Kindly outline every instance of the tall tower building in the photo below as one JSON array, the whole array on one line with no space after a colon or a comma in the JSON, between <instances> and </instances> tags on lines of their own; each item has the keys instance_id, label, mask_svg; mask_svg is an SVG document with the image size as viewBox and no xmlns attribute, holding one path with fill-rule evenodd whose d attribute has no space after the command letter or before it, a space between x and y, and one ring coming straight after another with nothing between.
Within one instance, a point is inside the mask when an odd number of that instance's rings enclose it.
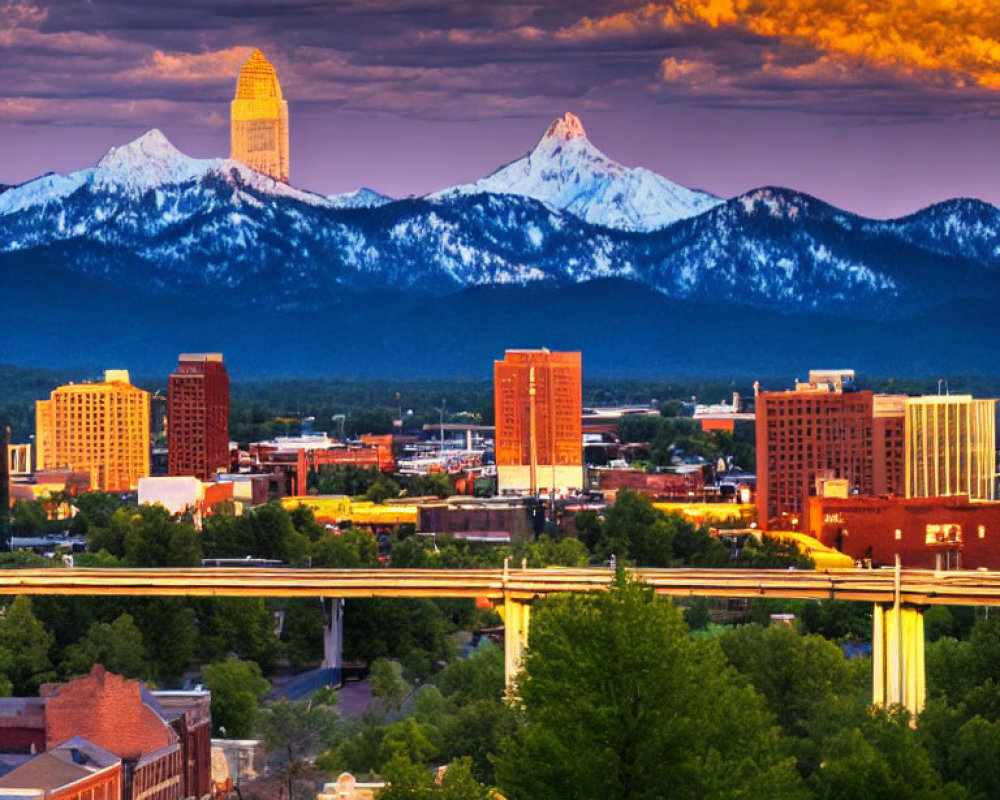
<instances>
[{"instance_id":1,"label":"tall tower building","mask_svg":"<svg viewBox=\"0 0 1000 800\"><path fill-rule=\"evenodd\" d=\"M231 158L242 162L257 171L287 183L289 176L289 138L287 102L283 98L274 68L256 48L242 66L237 81L235 97L231 105Z\"/></svg>"},{"instance_id":2,"label":"tall tower building","mask_svg":"<svg viewBox=\"0 0 1000 800\"><path fill-rule=\"evenodd\" d=\"M229 464L229 446L228 430L230 399L230 385L222 354L216 353L180 354L177 371L169 377L167 433L169 449L168 460L168 474L172 476L192 476L208 481L217 471L226 469Z\"/></svg>"},{"instance_id":3,"label":"tall tower building","mask_svg":"<svg viewBox=\"0 0 1000 800\"><path fill-rule=\"evenodd\" d=\"M958 495L966 495L973 500L996 500L996 400L976 400L968 395L933 395L906 399L905 459L905 489L907 498Z\"/></svg>"},{"instance_id":4,"label":"tall tower building","mask_svg":"<svg viewBox=\"0 0 1000 800\"><path fill-rule=\"evenodd\" d=\"M535 493L543 488L562 490L583 487L582 416L582 360L580 352L553 352L542 350L506 350L505 359L494 363L495 449L499 489Z\"/></svg>"},{"instance_id":5,"label":"tall tower building","mask_svg":"<svg viewBox=\"0 0 1000 800\"><path fill-rule=\"evenodd\" d=\"M92 489L111 492L124 492L136 490L139 478L150 475L149 413L150 405L149 393L131 386L127 370L107 370L104 382L61 386L52 392L49 400L36 401L36 440L38 469L66 468L89 471Z\"/></svg>"},{"instance_id":6,"label":"tall tower building","mask_svg":"<svg viewBox=\"0 0 1000 800\"><path fill-rule=\"evenodd\" d=\"M757 501L758 519L764 529L805 529L809 496L817 491L817 478L838 483L844 493L873 494L873 396L871 391L853 391L853 371L836 371L810 371L809 383L797 383L794 391L760 392L756 400Z\"/></svg>"}]
</instances>

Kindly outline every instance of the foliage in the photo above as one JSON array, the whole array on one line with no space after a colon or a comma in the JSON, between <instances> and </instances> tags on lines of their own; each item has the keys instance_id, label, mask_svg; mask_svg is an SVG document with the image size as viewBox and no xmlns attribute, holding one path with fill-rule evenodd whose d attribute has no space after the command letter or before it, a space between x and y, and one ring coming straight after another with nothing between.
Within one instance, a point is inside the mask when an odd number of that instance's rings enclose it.
<instances>
[{"instance_id":1,"label":"foliage","mask_svg":"<svg viewBox=\"0 0 1000 800\"><path fill-rule=\"evenodd\" d=\"M319 751L334 744L340 728L339 715L327 706L302 702L283 701L272 703L259 714L258 729L268 751L268 761L272 774L279 774L286 783L287 797L292 798L297 783L319 776L310 758Z\"/></svg>"},{"instance_id":2,"label":"foliage","mask_svg":"<svg viewBox=\"0 0 1000 800\"><path fill-rule=\"evenodd\" d=\"M123 551L124 561L128 566L145 567L180 567L201 565L202 552L198 534L191 523L175 520L166 509L158 505L143 505L134 513L130 514L122 509L112 516L112 528L118 527L123 533Z\"/></svg>"},{"instance_id":3,"label":"foliage","mask_svg":"<svg viewBox=\"0 0 1000 800\"><path fill-rule=\"evenodd\" d=\"M11 512L11 532L14 537L34 537L44 535L47 529L47 514L42 503L38 501L16 500Z\"/></svg>"},{"instance_id":4,"label":"foliage","mask_svg":"<svg viewBox=\"0 0 1000 800\"><path fill-rule=\"evenodd\" d=\"M255 734L259 703L270 688L270 684L264 679L257 664L232 659L207 666L203 671L203 683L212 693L211 709L213 729L216 734L227 738L240 739L250 738Z\"/></svg>"},{"instance_id":5,"label":"foliage","mask_svg":"<svg viewBox=\"0 0 1000 800\"><path fill-rule=\"evenodd\" d=\"M131 615L124 613L111 623L93 623L83 638L66 648L66 656L59 669L66 678L89 672L94 664L100 663L109 671L131 678L143 680L149 677L149 666L142 636Z\"/></svg>"},{"instance_id":6,"label":"foliage","mask_svg":"<svg viewBox=\"0 0 1000 800\"><path fill-rule=\"evenodd\" d=\"M432 773L424 767L414 763L402 754L397 754L384 767L384 777L390 784L378 794L381 800L489 800L493 795L487 787L477 781L473 773L470 758L457 759L445 768L439 779L435 779Z\"/></svg>"},{"instance_id":7,"label":"foliage","mask_svg":"<svg viewBox=\"0 0 1000 800\"><path fill-rule=\"evenodd\" d=\"M629 490L618 491L615 504L608 510L603 521L594 516L583 516L577 520L578 530L582 525L581 535L600 559L606 561L613 555L621 562L630 562L638 566L663 567L685 564L704 566L728 566L730 562L728 550L705 531L698 528L678 514L665 514L655 508L648 496Z\"/></svg>"},{"instance_id":8,"label":"foliage","mask_svg":"<svg viewBox=\"0 0 1000 800\"><path fill-rule=\"evenodd\" d=\"M760 696L726 665L717 641L691 639L677 610L646 587L621 581L608 593L556 596L539 605L532 620L530 648L518 684L526 724L502 746L496 764L500 789L508 798L597 798L724 797L797 798L806 796L793 762L781 754L777 729Z\"/></svg>"},{"instance_id":9,"label":"foliage","mask_svg":"<svg viewBox=\"0 0 1000 800\"><path fill-rule=\"evenodd\" d=\"M29 696L35 694L40 684L55 678L49 654L54 642L52 635L34 614L31 598L22 595L15 598L0 621L0 672L11 682L14 695Z\"/></svg>"},{"instance_id":10,"label":"foliage","mask_svg":"<svg viewBox=\"0 0 1000 800\"><path fill-rule=\"evenodd\" d=\"M409 685L402 679L402 666L396 661L391 661L384 658L378 658L371 666L369 681L373 696L382 701L387 713L399 711L403 701L410 690Z\"/></svg>"},{"instance_id":11,"label":"foliage","mask_svg":"<svg viewBox=\"0 0 1000 800\"><path fill-rule=\"evenodd\" d=\"M53 560L37 554L31 551L23 550L18 550L10 552L0 552L0 569L38 568L49 567L53 566Z\"/></svg>"},{"instance_id":12,"label":"foliage","mask_svg":"<svg viewBox=\"0 0 1000 800\"><path fill-rule=\"evenodd\" d=\"M271 672L280 648L275 632L273 615L268 611L263 598L243 597L227 597L197 602L200 607L201 632L200 643L203 658L207 660L219 660L231 655L257 663L264 671Z\"/></svg>"},{"instance_id":13,"label":"foliage","mask_svg":"<svg viewBox=\"0 0 1000 800\"><path fill-rule=\"evenodd\" d=\"M79 493L73 500L73 504L78 510L77 517L86 521L88 529L92 527L105 528L109 526L111 517L121 505L119 497L115 495L97 491Z\"/></svg>"}]
</instances>

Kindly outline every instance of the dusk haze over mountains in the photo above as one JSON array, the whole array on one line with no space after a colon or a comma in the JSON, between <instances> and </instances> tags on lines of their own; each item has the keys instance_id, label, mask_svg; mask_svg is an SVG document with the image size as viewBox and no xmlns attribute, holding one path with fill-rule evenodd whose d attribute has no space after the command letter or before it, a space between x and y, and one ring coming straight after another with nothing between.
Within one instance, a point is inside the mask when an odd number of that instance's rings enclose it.
<instances>
[{"instance_id":1,"label":"dusk haze over mountains","mask_svg":"<svg viewBox=\"0 0 1000 800\"><path fill-rule=\"evenodd\" d=\"M336 363L319 368L329 374L477 374L504 343L582 348L596 372L728 372L747 367L748 342L757 368L784 372L808 357L841 359L874 372L997 371L1000 359L986 343L992 306L1000 299L1000 218L993 113L1000 71L962 43L999 41L992 15L970 8L949 38L923 9L886 8L859 16L851 3L761 6L688 0L660 5L415 8L412 13L349 2L334 15L310 6L212 3L204 9L132 9L115 18L107 5L9 3L3 6L0 130L6 144L0 164L0 259L5 317L12 322L0 359L11 363L94 364L115 357L153 371L178 348L225 350L231 363L263 375L308 372L335 341L353 339ZM309 330L290 351L272 352L269 343L293 325ZM385 318L414 328L401 342L381 326ZM849 20L857 35L840 39L830 33ZM350 331L375 327L376 337L352 337ZM455 348L468 325L475 341ZM232 115L231 160L224 142ZM433 308L435 325L417 324Z\"/></svg>"}]
</instances>

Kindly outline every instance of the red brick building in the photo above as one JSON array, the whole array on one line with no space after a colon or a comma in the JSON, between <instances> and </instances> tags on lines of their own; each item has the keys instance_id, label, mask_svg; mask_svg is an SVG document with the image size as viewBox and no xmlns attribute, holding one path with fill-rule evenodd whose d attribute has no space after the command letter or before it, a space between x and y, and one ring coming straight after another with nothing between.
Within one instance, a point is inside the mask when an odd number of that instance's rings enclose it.
<instances>
[{"instance_id":1,"label":"red brick building","mask_svg":"<svg viewBox=\"0 0 1000 800\"><path fill-rule=\"evenodd\" d=\"M809 496L814 493L817 477L846 481L849 493L873 494L873 397L870 391L852 391L853 371L827 372L811 371L809 383L798 383L793 391L761 392L756 399L757 503L759 523L764 528L804 529Z\"/></svg>"},{"instance_id":2,"label":"red brick building","mask_svg":"<svg viewBox=\"0 0 1000 800\"><path fill-rule=\"evenodd\" d=\"M905 435L906 397L898 395L883 395L875 394L873 398L872 452L873 456L873 495L901 496L905 495Z\"/></svg>"},{"instance_id":3,"label":"red brick building","mask_svg":"<svg viewBox=\"0 0 1000 800\"><path fill-rule=\"evenodd\" d=\"M151 693L159 706L163 715L180 739L182 767L184 772L183 781L186 797L202 797L211 791L211 724L210 693L203 691L155 691Z\"/></svg>"},{"instance_id":4,"label":"red brick building","mask_svg":"<svg viewBox=\"0 0 1000 800\"><path fill-rule=\"evenodd\" d=\"M45 699L46 745L53 746L79 735L122 759L122 800L177 800L189 796L184 781L185 774L179 737L164 717L154 698L140 683L106 671L101 665L95 665L89 675L63 684L45 684L40 693Z\"/></svg>"},{"instance_id":5,"label":"red brick building","mask_svg":"<svg viewBox=\"0 0 1000 800\"><path fill-rule=\"evenodd\" d=\"M870 560L874 566L894 564L895 553L899 553L903 567L934 569L1000 569L1000 502L971 502L961 495L929 498L875 497L811 498L809 506L809 529L813 536L857 560Z\"/></svg>"},{"instance_id":6,"label":"red brick building","mask_svg":"<svg viewBox=\"0 0 1000 800\"><path fill-rule=\"evenodd\" d=\"M177 371L170 376L168 387L168 413L167 434L169 447L168 460L168 474L172 476L193 476L207 481L219 470L228 470L230 463L228 426L230 402L230 384L222 355L218 353L180 354Z\"/></svg>"}]
</instances>

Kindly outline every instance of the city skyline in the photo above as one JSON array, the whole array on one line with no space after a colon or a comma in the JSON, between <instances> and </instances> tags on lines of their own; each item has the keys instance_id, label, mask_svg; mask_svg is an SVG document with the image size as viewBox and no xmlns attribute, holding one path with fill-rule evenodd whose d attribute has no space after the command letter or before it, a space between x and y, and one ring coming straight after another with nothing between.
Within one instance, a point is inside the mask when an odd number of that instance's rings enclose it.
<instances>
[{"instance_id":1,"label":"city skyline","mask_svg":"<svg viewBox=\"0 0 1000 800\"><path fill-rule=\"evenodd\" d=\"M190 156L223 156L228 150L228 108L240 66L257 46L277 68L289 107L294 186L324 193L348 192L363 185L394 196L423 194L480 177L529 151L550 120L567 111L580 115L595 145L623 165L647 167L675 181L726 197L763 185L777 184L808 192L844 208L875 217L897 216L957 195L1000 203L992 154L996 138L1000 69L990 51L1000 46L1000 25L984 2L965 3L961 9L911 8L886 0L863 14L860 3L772 2L747 10L738 3L683 0L662 4L514 5L340 4L334 12L326 4L174 3L168 8L51 2L14 2L0 6L0 134L8 144L0 164L0 183L18 183L49 171L68 172L92 165L108 150L156 126Z\"/></svg>"}]
</instances>

